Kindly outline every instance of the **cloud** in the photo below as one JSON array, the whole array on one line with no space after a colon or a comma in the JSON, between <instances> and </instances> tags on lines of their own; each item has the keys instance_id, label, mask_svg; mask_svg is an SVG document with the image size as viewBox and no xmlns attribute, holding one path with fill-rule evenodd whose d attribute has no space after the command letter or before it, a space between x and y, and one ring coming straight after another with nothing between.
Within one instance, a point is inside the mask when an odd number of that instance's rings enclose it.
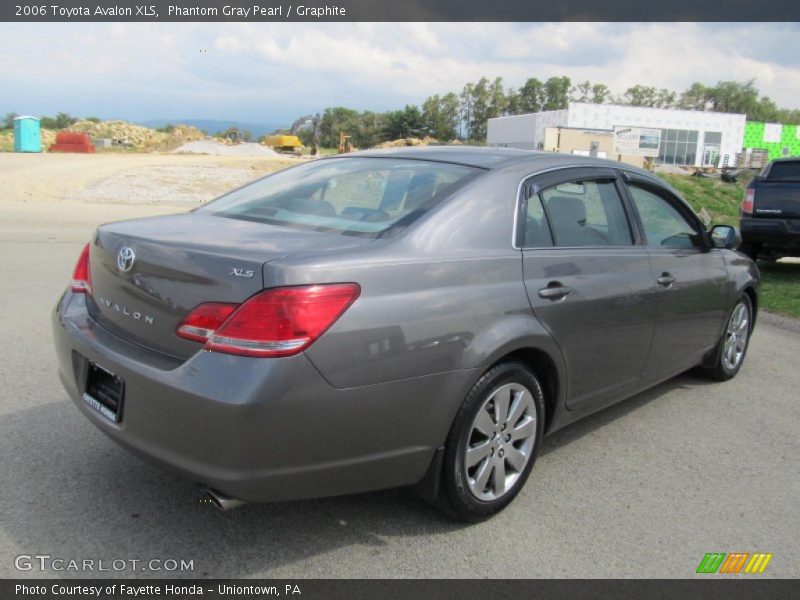
<instances>
[{"instance_id":1,"label":"cloud","mask_svg":"<svg viewBox=\"0 0 800 600\"><path fill-rule=\"evenodd\" d=\"M384 110L422 101L429 94L460 90L467 81L502 76L507 85L520 86L529 77L569 76L574 81L604 82L619 94L635 83L681 90L696 80L710 85L718 81L756 79L758 87L783 107L800 107L800 24L602 23L322 23L108 24L104 23L26 24L4 23L0 25L0 74L6 86L0 98L0 110L51 114L62 109L74 114L141 119L163 117L196 117L291 122L295 116L339 104L361 109Z\"/></svg>"}]
</instances>

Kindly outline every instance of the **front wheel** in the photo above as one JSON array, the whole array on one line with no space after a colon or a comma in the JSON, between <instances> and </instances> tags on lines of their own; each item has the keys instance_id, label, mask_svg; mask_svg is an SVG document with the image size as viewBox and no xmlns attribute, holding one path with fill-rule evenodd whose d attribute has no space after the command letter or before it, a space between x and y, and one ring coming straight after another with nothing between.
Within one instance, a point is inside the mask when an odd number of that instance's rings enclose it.
<instances>
[{"instance_id":1,"label":"front wheel","mask_svg":"<svg viewBox=\"0 0 800 600\"><path fill-rule=\"evenodd\" d=\"M446 443L443 470L442 503L454 516L467 521L480 521L493 515L507 506L521 490L534 464L543 433L544 401L542 388L536 376L523 364L517 361L507 361L499 364L488 371L478 380L464 400L455 419Z\"/></svg>"},{"instance_id":2,"label":"front wheel","mask_svg":"<svg viewBox=\"0 0 800 600\"><path fill-rule=\"evenodd\" d=\"M746 293L741 296L732 310L715 352L713 364L704 368L703 371L710 377L719 381L726 381L733 378L740 370L744 361L749 343L750 335L752 331L752 318L753 312L751 298Z\"/></svg>"}]
</instances>

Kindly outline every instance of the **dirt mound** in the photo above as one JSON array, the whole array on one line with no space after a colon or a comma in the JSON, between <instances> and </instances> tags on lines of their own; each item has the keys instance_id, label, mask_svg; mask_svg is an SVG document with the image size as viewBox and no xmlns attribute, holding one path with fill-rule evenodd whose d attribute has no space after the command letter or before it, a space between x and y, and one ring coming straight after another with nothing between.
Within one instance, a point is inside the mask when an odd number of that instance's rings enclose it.
<instances>
[{"instance_id":1,"label":"dirt mound","mask_svg":"<svg viewBox=\"0 0 800 600\"><path fill-rule=\"evenodd\" d=\"M388 148L414 146L425 146L438 143L438 139L428 136L422 138L410 137L387 141L375 146L375 148Z\"/></svg>"},{"instance_id":2,"label":"dirt mound","mask_svg":"<svg viewBox=\"0 0 800 600\"><path fill-rule=\"evenodd\" d=\"M97 122L83 120L72 124L68 129L72 131L88 133L94 139L104 138L121 141L138 149L154 150L174 148L190 141L205 139L205 134L196 128L183 125L176 125L172 131L168 133L118 120L113 120Z\"/></svg>"}]
</instances>

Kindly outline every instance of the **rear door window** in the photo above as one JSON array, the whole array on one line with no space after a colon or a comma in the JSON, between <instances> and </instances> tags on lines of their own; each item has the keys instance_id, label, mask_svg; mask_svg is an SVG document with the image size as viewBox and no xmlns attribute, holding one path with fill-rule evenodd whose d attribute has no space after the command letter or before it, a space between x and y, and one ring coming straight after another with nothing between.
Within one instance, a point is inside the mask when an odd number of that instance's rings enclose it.
<instances>
[{"instance_id":1,"label":"rear door window","mask_svg":"<svg viewBox=\"0 0 800 600\"><path fill-rule=\"evenodd\" d=\"M613 180L584 180L558 184L542 191L540 195L556 245L562 247L605 246L628 246L633 244L630 228L620 196Z\"/></svg>"},{"instance_id":2,"label":"rear door window","mask_svg":"<svg viewBox=\"0 0 800 600\"><path fill-rule=\"evenodd\" d=\"M704 246L701 232L685 217L681 213L664 194L658 194L644 186L632 182L628 187L643 226L647 245L651 247L682 248L692 248Z\"/></svg>"}]
</instances>

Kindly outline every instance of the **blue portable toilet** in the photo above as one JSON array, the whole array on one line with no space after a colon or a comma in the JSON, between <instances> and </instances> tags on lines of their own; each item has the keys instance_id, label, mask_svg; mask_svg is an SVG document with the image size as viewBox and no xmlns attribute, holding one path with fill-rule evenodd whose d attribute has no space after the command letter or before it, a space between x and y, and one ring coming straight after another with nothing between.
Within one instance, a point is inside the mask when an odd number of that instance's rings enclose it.
<instances>
[{"instance_id":1,"label":"blue portable toilet","mask_svg":"<svg viewBox=\"0 0 800 600\"><path fill-rule=\"evenodd\" d=\"M13 121L14 143L14 152L41 152L40 120L37 117L26 115L16 117Z\"/></svg>"}]
</instances>

